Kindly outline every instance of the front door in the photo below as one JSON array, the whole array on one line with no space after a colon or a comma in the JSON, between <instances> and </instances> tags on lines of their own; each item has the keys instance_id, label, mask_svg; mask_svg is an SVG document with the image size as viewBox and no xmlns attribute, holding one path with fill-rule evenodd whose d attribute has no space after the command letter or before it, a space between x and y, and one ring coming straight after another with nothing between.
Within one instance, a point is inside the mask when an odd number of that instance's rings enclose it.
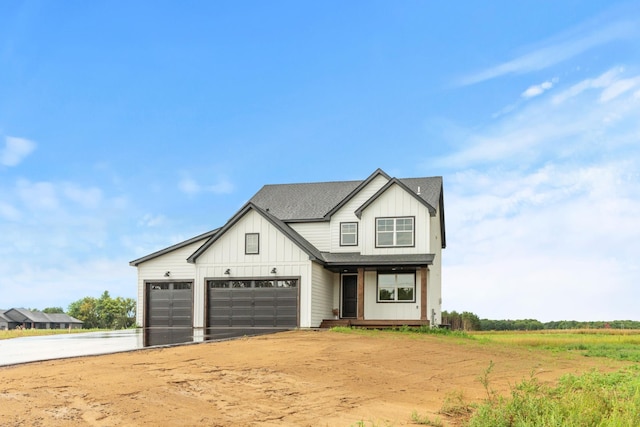
<instances>
[{"instance_id":1,"label":"front door","mask_svg":"<svg viewBox=\"0 0 640 427\"><path fill-rule=\"evenodd\" d=\"M357 318L357 275L342 275L342 305L341 318Z\"/></svg>"}]
</instances>

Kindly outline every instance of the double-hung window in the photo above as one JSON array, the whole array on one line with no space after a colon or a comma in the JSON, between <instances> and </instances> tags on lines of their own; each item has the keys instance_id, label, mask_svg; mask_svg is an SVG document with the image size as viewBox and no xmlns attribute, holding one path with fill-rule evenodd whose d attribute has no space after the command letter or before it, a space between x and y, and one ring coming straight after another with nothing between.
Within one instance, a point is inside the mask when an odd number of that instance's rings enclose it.
<instances>
[{"instance_id":1,"label":"double-hung window","mask_svg":"<svg viewBox=\"0 0 640 427\"><path fill-rule=\"evenodd\" d=\"M259 233L245 233L245 254L259 254Z\"/></svg>"},{"instance_id":2,"label":"double-hung window","mask_svg":"<svg viewBox=\"0 0 640 427\"><path fill-rule=\"evenodd\" d=\"M396 218L376 218L376 247L409 247L414 246L414 217L400 217Z\"/></svg>"},{"instance_id":3,"label":"double-hung window","mask_svg":"<svg viewBox=\"0 0 640 427\"><path fill-rule=\"evenodd\" d=\"M378 302L415 302L415 273L378 273Z\"/></svg>"},{"instance_id":4,"label":"double-hung window","mask_svg":"<svg viewBox=\"0 0 640 427\"><path fill-rule=\"evenodd\" d=\"M358 222L345 222L340 224L340 246L358 246Z\"/></svg>"}]
</instances>

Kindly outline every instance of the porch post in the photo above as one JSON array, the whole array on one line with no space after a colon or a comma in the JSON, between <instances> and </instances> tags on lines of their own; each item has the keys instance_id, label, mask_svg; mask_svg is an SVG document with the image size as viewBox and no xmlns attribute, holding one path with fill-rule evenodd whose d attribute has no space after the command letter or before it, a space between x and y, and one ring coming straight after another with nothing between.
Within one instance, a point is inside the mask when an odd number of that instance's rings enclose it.
<instances>
[{"instance_id":1,"label":"porch post","mask_svg":"<svg viewBox=\"0 0 640 427\"><path fill-rule=\"evenodd\" d=\"M427 268L423 266L420 270L420 274L421 280L420 279L421 299L421 320L427 320Z\"/></svg>"},{"instance_id":2,"label":"porch post","mask_svg":"<svg viewBox=\"0 0 640 427\"><path fill-rule=\"evenodd\" d=\"M358 275L357 276L357 320L364 320L364 268L358 268L357 271Z\"/></svg>"}]
</instances>

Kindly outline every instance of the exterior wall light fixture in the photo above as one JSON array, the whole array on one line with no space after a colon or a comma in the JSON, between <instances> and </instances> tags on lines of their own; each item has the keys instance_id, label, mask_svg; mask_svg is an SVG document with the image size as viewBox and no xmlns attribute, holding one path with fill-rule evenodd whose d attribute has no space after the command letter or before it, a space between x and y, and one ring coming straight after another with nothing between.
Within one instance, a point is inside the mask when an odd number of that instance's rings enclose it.
<instances>
[{"instance_id":1,"label":"exterior wall light fixture","mask_svg":"<svg viewBox=\"0 0 640 427\"><path fill-rule=\"evenodd\" d=\"M230 275L231 271L229 268L227 268L224 273L226 275Z\"/></svg>"}]
</instances>

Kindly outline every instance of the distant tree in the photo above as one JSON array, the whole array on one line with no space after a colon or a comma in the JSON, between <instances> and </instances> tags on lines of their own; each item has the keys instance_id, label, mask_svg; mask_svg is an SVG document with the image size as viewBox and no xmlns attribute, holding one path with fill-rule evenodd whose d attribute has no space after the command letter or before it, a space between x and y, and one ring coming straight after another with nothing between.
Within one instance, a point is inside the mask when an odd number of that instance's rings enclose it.
<instances>
[{"instance_id":1,"label":"distant tree","mask_svg":"<svg viewBox=\"0 0 640 427\"><path fill-rule=\"evenodd\" d=\"M104 291L100 298L86 297L70 304L68 310L68 314L84 322L84 328L121 329L133 326L135 322L136 308L136 303L133 299L120 297L112 298L108 291Z\"/></svg>"},{"instance_id":2,"label":"distant tree","mask_svg":"<svg viewBox=\"0 0 640 427\"><path fill-rule=\"evenodd\" d=\"M83 328L90 329L95 328L99 328L100 326L99 318L97 310L97 300L92 297L85 297L77 301L71 303L68 308L67 313L71 316L82 321L83 323Z\"/></svg>"},{"instance_id":3,"label":"distant tree","mask_svg":"<svg viewBox=\"0 0 640 427\"><path fill-rule=\"evenodd\" d=\"M480 319L474 313L468 312L459 313L455 311L450 312L444 311L442 313L442 323L449 325L450 329L455 330L463 330L467 331L480 330L481 326Z\"/></svg>"},{"instance_id":4,"label":"distant tree","mask_svg":"<svg viewBox=\"0 0 640 427\"><path fill-rule=\"evenodd\" d=\"M44 313L64 313L64 310L60 307L48 307L44 309L41 311Z\"/></svg>"}]
</instances>

